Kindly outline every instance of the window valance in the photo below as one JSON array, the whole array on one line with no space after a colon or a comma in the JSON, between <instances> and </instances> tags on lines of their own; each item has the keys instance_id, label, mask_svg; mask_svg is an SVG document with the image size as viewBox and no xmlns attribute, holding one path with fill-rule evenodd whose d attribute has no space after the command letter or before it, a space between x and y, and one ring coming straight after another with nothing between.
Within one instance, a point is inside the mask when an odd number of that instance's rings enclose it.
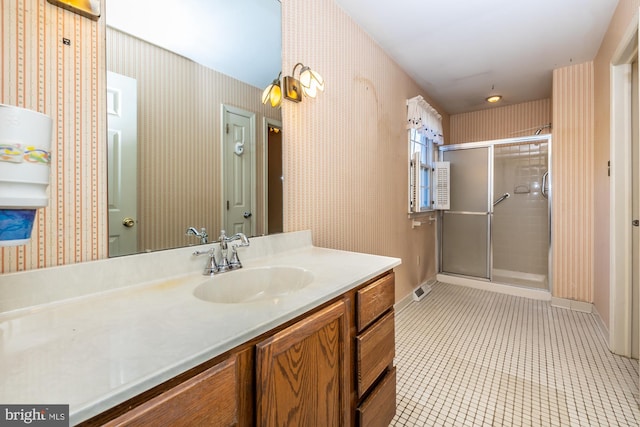
<instances>
[{"instance_id":1,"label":"window valance","mask_svg":"<svg viewBox=\"0 0 640 427\"><path fill-rule=\"evenodd\" d=\"M416 129L420 132L425 134L427 138L431 140L436 144L440 145L444 143L442 125L442 117L430 104L426 102L422 96L417 96L407 100L408 114L407 125L407 129Z\"/></svg>"}]
</instances>

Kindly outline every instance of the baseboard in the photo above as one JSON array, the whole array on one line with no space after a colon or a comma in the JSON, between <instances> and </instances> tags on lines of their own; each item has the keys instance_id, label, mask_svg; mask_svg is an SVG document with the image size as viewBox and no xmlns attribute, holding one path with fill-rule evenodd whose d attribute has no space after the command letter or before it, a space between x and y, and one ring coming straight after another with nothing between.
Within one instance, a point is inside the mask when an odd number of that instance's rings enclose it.
<instances>
[{"instance_id":1,"label":"baseboard","mask_svg":"<svg viewBox=\"0 0 640 427\"><path fill-rule=\"evenodd\" d=\"M521 287L494 283L487 281L478 280L464 277L454 276L443 274L437 274L437 280L446 283L474 288L493 292L539 300L550 301L551 299L551 293L546 290Z\"/></svg>"},{"instance_id":2,"label":"baseboard","mask_svg":"<svg viewBox=\"0 0 640 427\"><path fill-rule=\"evenodd\" d=\"M553 307L560 308L569 309L575 311L587 313L593 313L594 308L593 304L585 302L573 300L563 298L551 297L551 304Z\"/></svg>"},{"instance_id":3,"label":"baseboard","mask_svg":"<svg viewBox=\"0 0 640 427\"><path fill-rule=\"evenodd\" d=\"M394 304L394 308L396 316L398 314L405 309L411 304L414 302L412 296L413 291Z\"/></svg>"},{"instance_id":4,"label":"baseboard","mask_svg":"<svg viewBox=\"0 0 640 427\"><path fill-rule=\"evenodd\" d=\"M426 297L431 290L431 286L436 282L436 278L434 277L419 285L415 288L410 293L394 304L394 309L396 314L400 312L409 306L413 302L418 302L415 293L419 287L425 293L418 299L421 300Z\"/></svg>"},{"instance_id":5,"label":"baseboard","mask_svg":"<svg viewBox=\"0 0 640 427\"><path fill-rule=\"evenodd\" d=\"M592 308L592 313L593 313L597 323L598 329L602 336L610 351L611 351L611 347L609 342L610 332L600 314L597 310L594 304Z\"/></svg>"}]
</instances>

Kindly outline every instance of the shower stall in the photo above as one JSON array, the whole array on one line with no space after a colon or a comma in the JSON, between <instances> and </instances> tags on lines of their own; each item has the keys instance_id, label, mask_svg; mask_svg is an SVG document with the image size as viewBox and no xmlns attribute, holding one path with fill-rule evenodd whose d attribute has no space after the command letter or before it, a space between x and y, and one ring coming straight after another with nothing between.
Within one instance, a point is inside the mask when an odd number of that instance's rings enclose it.
<instances>
[{"instance_id":1,"label":"shower stall","mask_svg":"<svg viewBox=\"0 0 640 427\"><path fill-rule=\"evenodd\" d=\"M446 275L457 276L496 283L550 291L550 250L551 176L550 172L551 135L536 135L528 137L444 146L439 148L439 159L450 163L450 210L440 211L439 232L439 273Z\"/></svg>"}]
</instances>

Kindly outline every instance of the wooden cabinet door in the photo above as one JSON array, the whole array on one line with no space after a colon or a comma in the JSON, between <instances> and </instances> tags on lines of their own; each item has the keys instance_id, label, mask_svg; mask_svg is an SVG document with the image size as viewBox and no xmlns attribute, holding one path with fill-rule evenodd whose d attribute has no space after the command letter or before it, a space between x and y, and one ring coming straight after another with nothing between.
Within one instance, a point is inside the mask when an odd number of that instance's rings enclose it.
<instances>
[{"instance_id":1,"label":"wooden cabinet door","mask_svg":"<svg viewBox=\"0 0 640 427\"><path fill-rule=\"evenodd\" d=\"M258 426L346 426L350 424L348 338L347 305L344 300L340 300L278 333L256 346L256 418Z\"/></svg>"},{"instance_id":2,"label":"wooden cabinet door","mask_svg":"<svg viewBox=\"0 0 640 427\"><path fill-rule=\"evenodd\" d=\"M248 421L242 421L242 415L239 410L242 396L238 357L233 356L177 386L135 408L119 417L105 424L105 426L149 427L180 426L188 427L196 425L207 426L228 426L247 425Z\"/></svg>"}]
</instances>

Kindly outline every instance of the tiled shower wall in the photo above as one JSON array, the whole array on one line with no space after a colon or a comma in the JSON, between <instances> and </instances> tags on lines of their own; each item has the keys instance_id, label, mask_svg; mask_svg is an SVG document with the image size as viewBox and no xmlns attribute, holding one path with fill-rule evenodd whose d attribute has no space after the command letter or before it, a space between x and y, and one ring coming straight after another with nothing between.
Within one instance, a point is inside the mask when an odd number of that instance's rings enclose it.
<instances>
[{"instance_id":1,"label":"tiled shower wall","mask_svg":"<svg viewBox=\"0 0 640 427\"><path fill-rule=\"evenodd\" d=\"M548 169L548 144L512 144L505 146L496 146L494 150L494 199L507 192L512 196L506 201L495 207L492 226L493 238L493 268L511 271L537 274L546 276L548 272L548 251L549 247L548 220L548 200L542 196L542 176Z\"/></svg>"}]
</instances>

